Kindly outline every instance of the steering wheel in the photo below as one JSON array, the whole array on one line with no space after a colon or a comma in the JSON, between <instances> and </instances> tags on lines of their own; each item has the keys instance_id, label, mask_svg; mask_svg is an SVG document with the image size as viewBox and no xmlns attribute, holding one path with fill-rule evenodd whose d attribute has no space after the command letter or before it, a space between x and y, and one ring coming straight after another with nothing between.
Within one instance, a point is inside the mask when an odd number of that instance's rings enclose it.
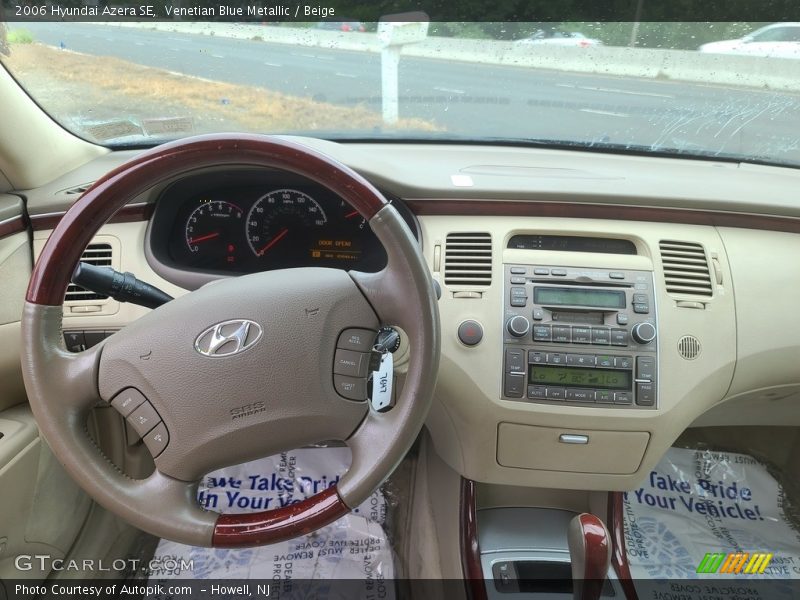
<instances>
[{"instance_id":1,"label":"steering wheel","mask_svg":"<svg viewBox=\"0 0 800 600\"><path fill-rule=\"evenodd\" d=\"M274 543L312 532L339 518L364 501L387 478L409 450L427 415L437 374L440 348L438 311L432 282L418 244L398 212L371 184L350 168L308 147L285 139L245 134L199 136L153 148L104 176L72 206L52 233L32 272L22 319L23 369L28 398L41 432L70 475L102 506L153 535L196 546L241 547ZM388 254L387 266L377 274L310 267L279 270L220 280L159 307L95 346L80 353L67 352L62 334L62 304L66 288L83 250L101 226L125 203L151 187L195 170L219 165L247 165L296 173L324 186L350 203L367 221ZM196 499L199 479L212 470L326 440L343 440L352 450L352 465L337 485L284 508L249 514L220 514L202 509ZM366 400L366 377L341 378L333 373L337 347L363 349L381 324L396 324L407 333L410 351L408 370L395 406L389 412L375 412ZM109 402L133 425L151 429L143 439L154 455L155 471L146 479L132 480L104 457L87 433L87 415L93 407Z\"/></svg>"}]
</instances>

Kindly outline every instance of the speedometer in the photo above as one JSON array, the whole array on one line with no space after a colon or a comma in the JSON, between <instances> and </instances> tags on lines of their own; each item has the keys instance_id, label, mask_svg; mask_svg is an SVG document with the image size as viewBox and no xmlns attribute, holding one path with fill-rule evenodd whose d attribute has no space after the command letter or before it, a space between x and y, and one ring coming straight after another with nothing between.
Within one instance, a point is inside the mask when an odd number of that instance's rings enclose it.
<instances>
[{"instance_id":1,"label":"speedometer","mask_svg":"<svg viewBox=\"0 0 800 600\"><path fill-rule=\"evenodd\" d=\"M281 189L270 192L256 201L248 214L246 223L247 241L253 253L259 258L274 254L302 261L307 260L314 247L317 231L327 223L327 217L320 204L307 194L294 189Z\"/></svg>"}]
</instances>

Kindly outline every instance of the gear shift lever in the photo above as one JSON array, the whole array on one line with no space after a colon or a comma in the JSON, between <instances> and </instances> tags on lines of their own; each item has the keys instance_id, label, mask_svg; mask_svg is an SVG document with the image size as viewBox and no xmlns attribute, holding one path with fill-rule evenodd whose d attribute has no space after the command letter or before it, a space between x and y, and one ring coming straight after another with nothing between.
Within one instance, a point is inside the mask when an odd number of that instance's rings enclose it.
<instances>
[{"instance_id":1,"label":"gear shift lever","mask_svg":"<svg viewBox=\"0 0 800 600\"><path fill-rule=\"evenodd\" d=\"M573 584L573 600L599 600L610 564L611 556L611 538L605 525L597 516L587 513L582 513L571 520L568 530L568 543L571 561Z\"/></svg>"}]
</instances>

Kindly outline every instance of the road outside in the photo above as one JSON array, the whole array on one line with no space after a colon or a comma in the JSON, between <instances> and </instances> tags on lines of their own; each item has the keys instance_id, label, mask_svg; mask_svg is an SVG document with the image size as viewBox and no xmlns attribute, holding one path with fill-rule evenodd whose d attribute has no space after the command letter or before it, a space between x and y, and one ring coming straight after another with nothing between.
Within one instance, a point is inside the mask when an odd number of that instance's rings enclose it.
<instances>
[{"instance_id":1,"label":"road outside","mask_svg":"<svg viewBox=\"0 0 800 600\"><path fill-rule=\"evenodd\" d=\"M400 117L415 120L405 124L437 129L450 136L568 140L601 144L634 144L658 150L710 151L721 154L743 154L800 163L800 145L795 132L800 113L800 95L767 90L753 90L663 80L614 77L404 56L400 63ZM380 58L378 54L325 48L292 46L261 41L86 24L31 23L24 25L38 42L94 56L106 56L218 82L259 88L339 107L366 109L380 115ZM231 97L226 100L243 111L257 110L252 97ZM284 129L282 124L269 132L303 129L302 124ZM374 130L380 125L370 121L366 128Z\"/></svg>"}]
</instances>

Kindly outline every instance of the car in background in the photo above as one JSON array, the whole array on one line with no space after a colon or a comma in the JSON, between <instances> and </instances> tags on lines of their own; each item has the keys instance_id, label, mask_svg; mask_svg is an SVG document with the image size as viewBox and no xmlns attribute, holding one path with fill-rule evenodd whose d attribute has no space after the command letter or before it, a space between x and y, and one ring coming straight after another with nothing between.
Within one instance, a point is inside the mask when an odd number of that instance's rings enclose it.
<instances>
[{"instance_id":1,"label":"car in background","mask_svg":"<svg viewBox=\"0 0 800 600\"><path fill-rule=\"evenodd\" d=\"M539 29L528 37L516 41L517 44L524 45L538 45L561 46L587 48L588 47L603 45L601 41L596 39L590 38L579 32L570 32L558 30L547 30Z\"/></svg>"},{"instance_id":2,"label":"car in background","mask_svg":"<svg viewBox=\"0 0 800 600\"><path fill-rule=\"evenodd\" d=\"M705 53L732 54L778 58L800 58L800 23L796 22L772 24L756 30L738 39L726 40L708 43L699 47L699 51Z\"/></svg>"},{"instance_id":3,"label":"car in background","mask_svg":"<svg viewBox=\"0 0 800 600\"><path fill-rule=\"evenodd\" d=\"M316 23L315 29L332 31L351 32L365 32L366 30L365 24L357 20L345 19L344 20L334 21L321 21Z\"/></svg>"}]
</instances>

